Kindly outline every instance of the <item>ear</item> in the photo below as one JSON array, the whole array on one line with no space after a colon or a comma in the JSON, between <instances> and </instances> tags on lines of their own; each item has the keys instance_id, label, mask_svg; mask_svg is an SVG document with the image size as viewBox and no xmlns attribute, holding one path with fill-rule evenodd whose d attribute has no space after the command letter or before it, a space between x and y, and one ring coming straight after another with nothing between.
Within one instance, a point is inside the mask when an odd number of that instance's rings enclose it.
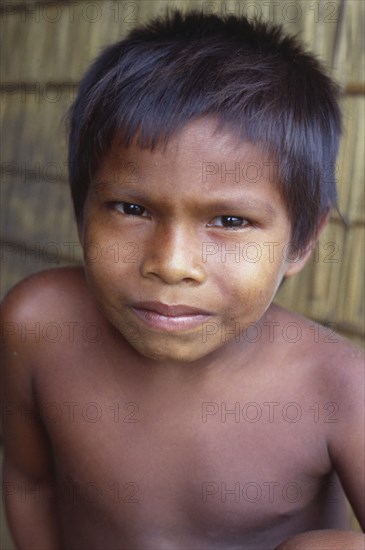
<instances>
[{"instance_id":1,"label":"ear","mask_svg":"<svg viewBox=\"0 0 365 550\"><path fill-rule=\"evenodd\" d=\"M288 260L288 266L286 271L283 277L288 277L296 274L301 271L306 264L311 255L313 250L320 235L323 231L327 224L329 220L330 215L330 211L328 209L323 215L317 228L316 234L310 240L303 249L300 249L296 258L291 261Z\"/></svg>"}]
</instances>

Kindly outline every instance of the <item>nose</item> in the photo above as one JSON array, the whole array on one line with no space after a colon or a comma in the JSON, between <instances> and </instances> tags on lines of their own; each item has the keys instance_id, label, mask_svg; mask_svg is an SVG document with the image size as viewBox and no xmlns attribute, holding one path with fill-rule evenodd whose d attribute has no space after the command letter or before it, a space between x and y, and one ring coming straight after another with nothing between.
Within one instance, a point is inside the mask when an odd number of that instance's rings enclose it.
<instances>
[{"instance_id":1,"label":"nose","mask_svg":"<svg viewBox=\"0 0 365 550\"><path fill-rule=\"evenodd\" d=\"M190 229L175 225L172 228L165 225L157 227L146 244L143 260L141 264L141 272L144 277L151 278L158 278L168 284L177 284L181 282L187 282L201 284L205 281L206 277L205 269L203 267L201 245L197 242L196 235L193 235Z\"/></svg>"}]
</instances>

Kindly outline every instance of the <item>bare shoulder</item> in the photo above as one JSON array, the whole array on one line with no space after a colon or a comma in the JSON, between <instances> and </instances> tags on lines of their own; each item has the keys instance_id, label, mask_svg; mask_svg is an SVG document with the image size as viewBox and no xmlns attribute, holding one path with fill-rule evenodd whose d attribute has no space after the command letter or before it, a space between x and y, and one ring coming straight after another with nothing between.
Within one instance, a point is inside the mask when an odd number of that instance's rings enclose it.
<instances>
[{"instance_id":1,"label":"bare shoulder","mask_svg":"<svg viewBox=\"0 0 365 550\"><path fill-rule=\"evenodd\" d=\"M100 315L87 287L82 269L69 267L44 271L30 276L14 286L3 299L0 309L1 344L0 383L3 396L15 402L26 402L30 405L33 401L33 391L34 377L44 365L48 365L65 351L70 341L69 335L74 326L84 327L86 318L89 321ZM74 337L76 347L78 342Z\"/></svg>"},{"instance_id":2,"label":"bare shoulder","mask_svg":"<svg viewBox=\"0 0 365 550\"><path fill-rule=\"evenodd\" d=\"M87 298L87 290L82 270L77 268L63 268L44 271L28 277L13 287L4 298L0 307L1 319L1 341L0 386L2 409L2 428L8 469L30 479L43 479L50 475L52 463L43 424L38 414L38 405L35 387L36 374L48 369L55 357L60 356L66 347L59 336L59 328L64 326L65 320L77 320L87 308L86 303L93 301ZM80 307L84 302L85 308Z\"/></svg>"},{"instance_id":3,"label":"bare shoulder","mask_svg":"<svg viewBox=\"0 0 365 550\"><path fill-rule=\"evenodd\" d=\"M103 319L90 293L86 283L83 269L76 267L66 267L44 271L30 276L18 283L10 290L1 303L0 310L1 341L6 364L11 365L16 354L19 360L23 358L24 365L30 362L37 363L41 358L45 358L51 353L62 351L64 344L69 343L71 335L92 322L100 325Z\"/></svg>"},{"instance_id":4,"label":"bare shoulder","mask_svg":"<svg viewBox=\"0 0 365 550\"><path fill-rule=\"evenodd\" d=\"M364 407L364 393L365 371L364 352L349 340L336 332L334 326L326 327L319 324L296 313L290 312L278 306L274 306L274 315L281 328L280 336L285 355L291 359L291 364L295 364L298 375L303 372L303 378L308 385L308 390L328 401L332 401L341 404L343 410L349 413L356 407L363 415Z\"/></svg>"},{"instance_id":5,"label":"bare shoulder","mask_svg":"<svg viewBox=\"0 0 365 550\"><path fill-rule=\"evenodd\" d=\"M1 316L2 322L24 322L34 320L40 321L65 315L74 314L79 310L81 315L86 304L92 303L85 279L83 269L79 267L64 267L40 272L29 276L14 286L3 299L1 306Z\"/></svg>"},{"instance_id":6,"label":"bare shoulder","mask_svg":"<svg viewBox=\"0 0 365 550\"><path fill-rule=\"evenodd\" d=\"M326 327L297 313L289 311L275 304L272 309L273 313L269 319L273 318L272 325L277 324L278 328L277 333L281 340L282 345L288 350L302 358L304 365L310 361L323 368L336 369L340 370L349 368L351 366L359 368L364 367L364 354L363 350L354 344L348 339L340 335L336 330L335 322Z\"/></svg>"}]
</instances>

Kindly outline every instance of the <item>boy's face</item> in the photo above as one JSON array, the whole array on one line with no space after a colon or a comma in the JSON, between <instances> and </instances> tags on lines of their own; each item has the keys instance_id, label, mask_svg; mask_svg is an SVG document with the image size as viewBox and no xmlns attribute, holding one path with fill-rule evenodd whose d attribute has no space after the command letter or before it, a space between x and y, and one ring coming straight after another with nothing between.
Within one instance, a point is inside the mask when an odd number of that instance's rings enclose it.
<instances>
[{"instance_id":1,"label":"boy's face","mask_svg":"<svg viewBox=\"0 0 365 550\"><path fill-rule=\"evenodd\" d=\"M127 149L114 146L102 164L97 180L92 183L87 197L81 238L85 253L85 269L89 284L106 317L140 354L161 361L193 361L235 342L245 346L245 328L259 321L270 304L284 275L300 270L299 262L290 261L288 247L291 231L288 215L277 185L272 176L272 166L258 147L240 142L228 131L215 133L214 120L192 122L171 140L164 151L162 147L152 152L132 146ZM173 310L166 306L185 305L187 307Z\"/></svg>"}]
</instances>

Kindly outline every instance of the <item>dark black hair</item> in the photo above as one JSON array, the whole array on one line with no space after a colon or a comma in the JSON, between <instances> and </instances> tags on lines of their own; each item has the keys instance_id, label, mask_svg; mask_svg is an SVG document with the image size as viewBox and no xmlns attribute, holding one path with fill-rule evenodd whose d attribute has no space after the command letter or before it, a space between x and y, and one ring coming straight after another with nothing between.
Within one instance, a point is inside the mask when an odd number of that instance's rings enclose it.
<instances>
[{"instance_id":1,"label":"dark black hair","mask_svg":"<svg viewBox=\"0 0 365 550\"><path fill-rule=\"evenodd\" d=\"M95 176L105 155L116 137L127 147L136 138L139 146L153 149L158 143L166 143L171 136L191 120L208 115L216 117L221 125L232 129L243 139L260 145L272 155L279 167L279 182L292 224L292 244L303 247L315 233L322 218L336 202L335 165L341 131L341 112L338 104L339 90L313 55L306 53L294 37L285 36L281 27L257 20L250 23L245 17L206 15L196 12L182 13L175 11L130 32L127 38L107 48L90 68L81 82L70 116L69 162L71 191L77 220L81 221L89 184Z\"/></svg>"}]
</instances>

